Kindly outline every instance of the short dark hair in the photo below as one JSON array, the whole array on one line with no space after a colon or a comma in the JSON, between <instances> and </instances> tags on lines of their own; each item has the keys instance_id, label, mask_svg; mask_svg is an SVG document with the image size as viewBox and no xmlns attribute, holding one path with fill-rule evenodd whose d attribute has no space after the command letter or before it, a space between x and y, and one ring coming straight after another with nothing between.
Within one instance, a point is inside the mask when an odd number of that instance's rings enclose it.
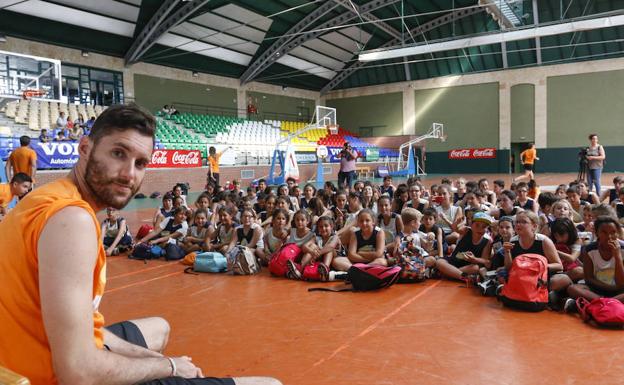
<instances>
[{"instance_id":1,"label":"short dark hair","mask_svg":"<svg viewBox=\"0 0 624 385\"><path fill-rule=\"evenodd\" d=\"M538 203L540 207L552 206L555 202L559 200L559 199L554 193L550 192L544 192L539 194L538 199Z\"/></svg>"},{"instance_id":2,"label":"short dark hair","mask_svg":"<svg viewBox=\"0 0 624 385\"><path fill-rule=\"evenodd\" d=\"M597 234L599 230L600 227L605 224L614 224L618 230L621 226L619 222L614 218L610 216L600 216L595 220L594 225L596 235Z\"/></svg>"},{"instance_id":3,"label":"short dark hair","mask_svg":"<svg viewBox=\"0 0 624 385\"><path fill-rule=\"evenodd\" d=\"M21 173L16 173L12 178L10 182L11 184L16 182L19 183L29 182L32 183L32 179L29 175L19 172Z\"/></svg>"},{"instance_id":4,"label":"short dark hair","mask_svg":"<svg viewBox=\"0 0 624 385\"><path fill-rule=\"evenodd\" d=\"M30 136L24 135L20 137L20 145L23 146L28 146L30 143L31 142L31 138L29 137Z\"/></svg>"},{"instance_id":5,"label":"short dark hair","mask_svg":"<svg viewBox=\"0 0 624 385\"><path fill-rule=\"evenodd\" d=\"M573 185L575 186L570 186L566 191L566 193L573 193L579 195L580 195L580 190L578 186L579 185Z\"/></svg>"},{"instance_id":6,"label":"short dark hair","mask_svg":"<svg viewBox=\"0 0 624 385\"><path fill-rule=\"evenodd\" d=\"M501 195L507 196L510 200L515 202L515 201L517 197L515 193L516 192L514 192L510 190L503 190L501 193Z\"/></svg>"},{"instance_id":7,"label":"short dark hair","mask_svg":"<svg viewBox=\"0 0 624 385\"><path fill-rule=\"evenodd\" d=\"M588 139L591 140L592 140L593 137L597 137L598 135L594 133L590 134L589 133Z\"/></svg>"},{"instance_id":8,"label":"short dark hair","mask_svg":"<svg viewBox=\"0 0 624 385\"><path fill-rule=\"evenodd\" d=\"M96 144L104 137L115 131L120 132L132 129L137 131L141 134L149 137L154 141L156 122L151 113L135 104L124 104L112 105L102 112L93 125L89 138Z\"/></svg>"},{"instance_id":9,"label":"short dark hair","mask_svg":"<svg viewBox=\"0 0 624 385\"><path fill-rule=\"evenodd\" d=\"M437 213L436 209L429 207L431 208L426 208L423 212L423 216L437 217Z\"/></svg>"},{"instance_id":10,"label":"short dark hair","mask_svg":"<svg viewBox=\"0 0 624 385\"><path fill-rule=\"evenodd\" d=\"M506 187L505 186L505 184L504 180L498 179L493 181L493 184L498 186L502 188Z\"/></svg>"}]
</instances>

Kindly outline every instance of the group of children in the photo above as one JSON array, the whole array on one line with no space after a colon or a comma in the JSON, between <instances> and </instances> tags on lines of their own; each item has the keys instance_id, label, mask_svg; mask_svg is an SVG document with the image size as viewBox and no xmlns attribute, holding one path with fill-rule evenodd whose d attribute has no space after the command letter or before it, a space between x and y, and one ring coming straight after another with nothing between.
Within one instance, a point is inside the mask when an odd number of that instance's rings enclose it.
<instances>
[{"instance_id":1,"label":"group of children","mask_svg":"<svg viewBox=\"0 0 624 385\"><path fill-rule=\"evenodd\" d=\"M504 180L495 180L491 191L487 179L472 181L443 179L441 184L426 188L417 177L395 187L390 177L385 177L381 187L367 181L357 181L351 188L337 189L330 181L319 191L311 184L305 184L302 190L293 178L273 191L264 180L242 192L238 182L224 190L211 186L190 206L179 184L162 197L162 205L154 214L152 231L137 238L137 242L163 246L175 244L186 252L215 251L224 254L240 245L250 248L260 262L266 266L284 245L295 244L302 250L296 259L288 261L287 278L328 281L342 277L352 264L361 263L388 266L399 264L405 271L407 279L417 281L436 276L473 283L495 280L503 285L516 257L528 253L543 255L548 262L550 307L573 311L576 297L591 299L606 296L624 300L624 267L622 263L622 231L620 223L624 206L624 178L616 177L612 189L599 196L590 192L584 182L575 181L552 192L540 193L535 181L513 184L506 190ZM102 228L108 256L132 247L133 243L126 222L110 209ZM318 267L318 275L305 274L311 264Z\"/></svg>"}]
</instances>

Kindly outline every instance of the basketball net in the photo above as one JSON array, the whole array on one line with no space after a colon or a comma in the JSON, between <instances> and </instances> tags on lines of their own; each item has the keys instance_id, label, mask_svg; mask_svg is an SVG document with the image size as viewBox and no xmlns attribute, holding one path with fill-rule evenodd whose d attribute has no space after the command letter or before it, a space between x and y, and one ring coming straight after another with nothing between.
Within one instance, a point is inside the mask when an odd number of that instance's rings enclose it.
<instances>
[{"instance_id":1,"label":"basketball net","mask_svg":"<svg viewBox=\"0 0 624 385\"><path fill-rule=\"evenodd\" d=\"M338 132L338 126L336 125L328 125L326 126L331 135L336 135Z\"/></svg>"},{"instance_id":2,"label":"basketball net","mask_svg":"<svg viewBox=\"0 0 624 385\"><path fill-rule=\"evenodd\" d=\"M28 89L24 91L22 95L24 100L28 100L32 98L33 97L44 96L48 93L44 90L36 89Z\"/></svg>"}]
</instances>

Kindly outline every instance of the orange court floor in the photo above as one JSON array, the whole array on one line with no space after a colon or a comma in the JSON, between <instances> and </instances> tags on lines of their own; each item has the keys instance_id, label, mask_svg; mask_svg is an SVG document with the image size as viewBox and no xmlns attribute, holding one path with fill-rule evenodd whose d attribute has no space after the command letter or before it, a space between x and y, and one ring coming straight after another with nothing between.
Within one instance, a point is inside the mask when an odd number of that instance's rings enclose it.
<instances>
[{"instance_id":1,"label":"orange court floor","mask_svg":"<svg viewBox=\"0 0 624 385\"><path fill-rule=\"evenodd\" d=\"M107 287L100 309L109 323L149 316L160 316L168 320L172 329L166 355L190 355L207 376L272 376L289 385L350 384L497 384L621 384L624 369L623 348L618 344L624 336L624 331L599 329L584 323L576 316L552 312L526 313L503 308L495 299L483 297L476 291L457 282L433 280L418 284L398 285L376 292L359 293L307 292L308 287L338 283L309 283L271 277L266 269L256 276L233 276L225 274L184 275L184 266L176 262L130 260L124 256L109 257ZM123 210L134 234L140 224L150 222L154 209ZM556 174L539 183L553 185L573 179L572 174ZM602 183L609 184L612 177L605 175Z\"/></svg>"}]
</instances>

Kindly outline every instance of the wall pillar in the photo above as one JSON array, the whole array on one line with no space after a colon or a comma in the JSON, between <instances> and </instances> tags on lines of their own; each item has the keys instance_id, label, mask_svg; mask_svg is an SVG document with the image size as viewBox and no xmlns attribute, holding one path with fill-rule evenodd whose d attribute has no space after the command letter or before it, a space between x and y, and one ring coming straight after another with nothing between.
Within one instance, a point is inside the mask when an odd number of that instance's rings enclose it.
<instances>
[{"instance_id":1,"label":"wall pillar","mask_svg":"<svg viewBox=\"0 0 624 385\"><path fill-rule=\"evenodd\" d=\"M246 118L247 104L246 90L241 88L237 89L237 108L238 112L237 113L239 118Z\"/></svg>"},{"instance_id":2,"label":"wall pillar","mask_svg":"<svg viewBox=\"0 0 624 385\"><path fill-rule=\"evenodd\" d=\"M511 84L504 82L499 82L499 149L510 149L511 141Z\"/></svg>"},{"instance_id":3,"label":"wall pillar","mask_svg":"<svg viewBox=\"0 0 624 385\"><path fill-rule=\"evenodd\" d=\"M536 148L546 148L547 146L547 81L545 77L535 83L535 142Z\"/></svg>"},{"instance_id":4,"label":"wall pillar","mask_svg":"<svg viewBox=\"0 0 624 385\"><path fill-rule=\"evenodd\" d=\"M403 89L402 99L403 111L403 120L402 135L415 135L416 131L415 124L416 116L415 95L414 90L411 86L407 86L407 87Z\"/></svg>"}]
</instances>

